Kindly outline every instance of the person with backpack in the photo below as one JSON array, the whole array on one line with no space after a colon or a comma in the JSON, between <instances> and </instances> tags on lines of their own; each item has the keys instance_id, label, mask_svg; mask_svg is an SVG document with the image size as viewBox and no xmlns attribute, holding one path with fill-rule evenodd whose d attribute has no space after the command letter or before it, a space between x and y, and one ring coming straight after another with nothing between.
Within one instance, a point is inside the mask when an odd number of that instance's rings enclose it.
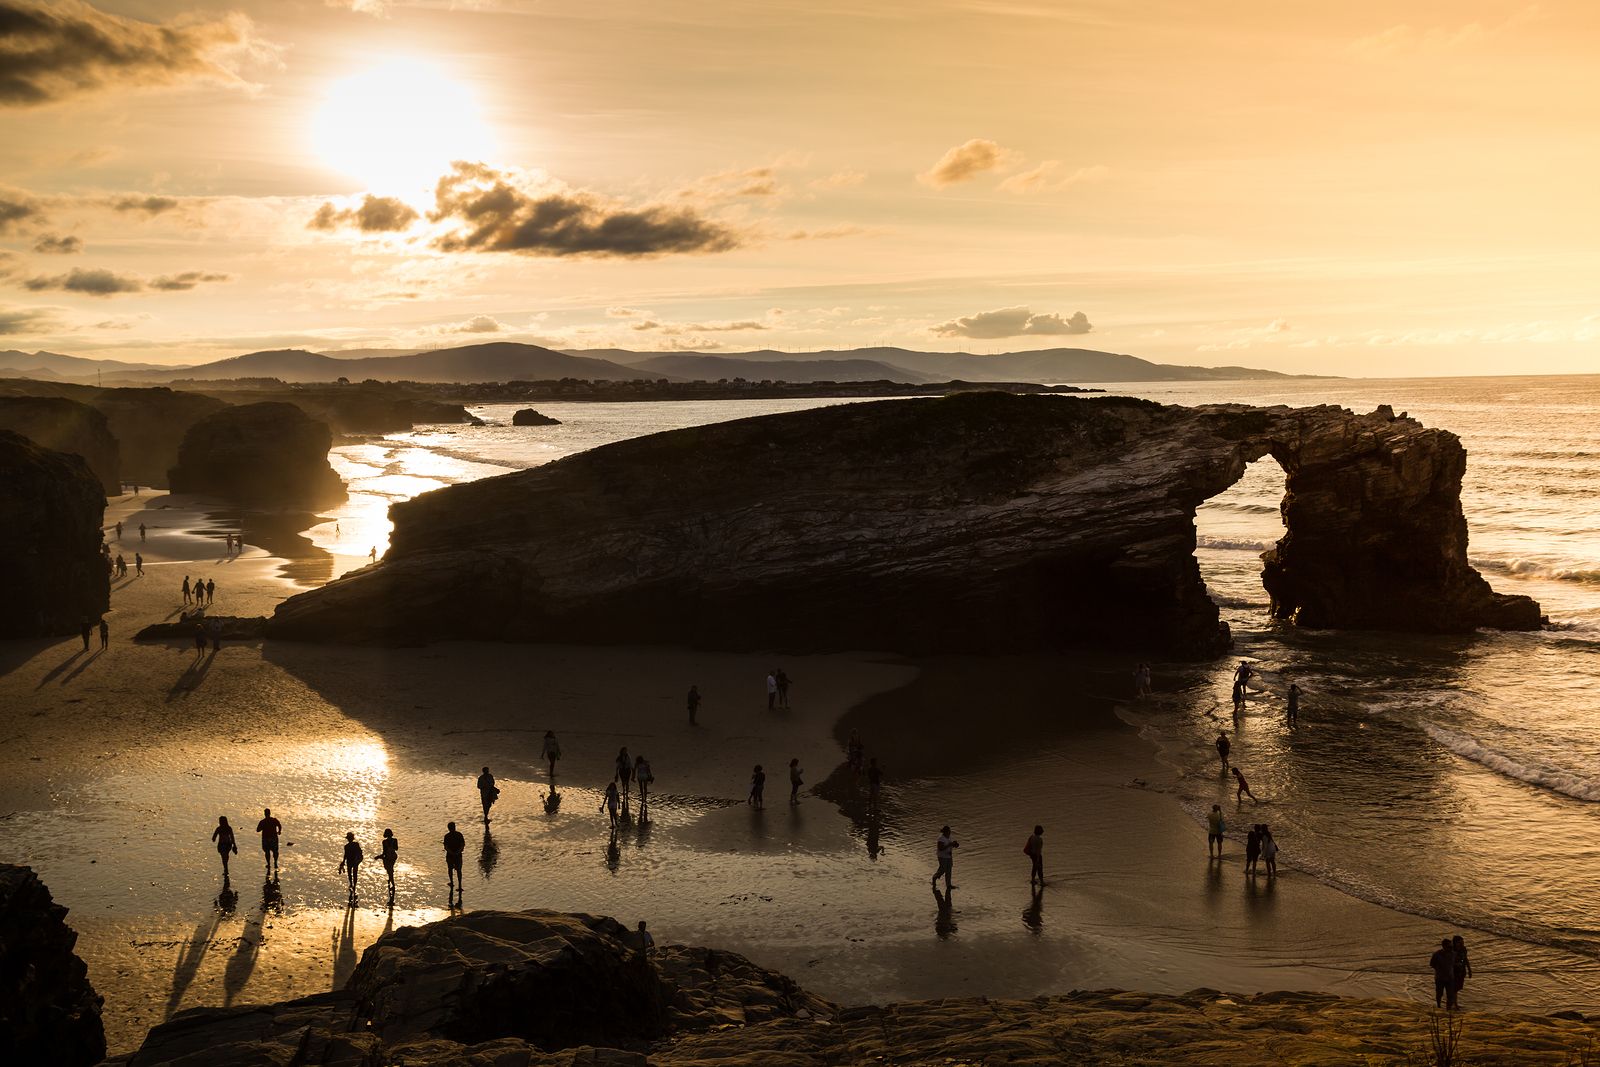
<instances>
[{"instance_id":1,"label":"person with backpack","mask_svg":"<svg viewBox=\"0 0 1600 1067\"><path fill-rule=\"evenodd\" d=\"M484 766L481 773L476 782L480 797L484 824L490 822L489 811L500 795L500 789L496 786L496 781L488 767Z\"/></svg>"},{"instance_id":2,"label":"person with backpack","mask_svg":"<svg viewBox=\"0 0 1600 1067\"><path fill-rule=\"evenodd\" d=\"M1045 885L1045 881L1042 860L1044 828L1040 825L1036 825L1031 836L1027 840L1023 848L1023 853L1031 858L1030 887L1036 884L1041 888Z\"/></svg>"}]
</instances>

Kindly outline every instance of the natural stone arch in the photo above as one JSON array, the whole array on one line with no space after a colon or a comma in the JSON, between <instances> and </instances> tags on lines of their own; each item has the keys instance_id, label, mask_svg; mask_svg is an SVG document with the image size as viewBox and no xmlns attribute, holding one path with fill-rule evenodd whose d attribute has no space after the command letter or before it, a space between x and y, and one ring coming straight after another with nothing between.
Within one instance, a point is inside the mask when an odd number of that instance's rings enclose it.
<instances>
[{"instance_id":1,"label":"natural stone arch","mask_svg":"<svg viewBox=\"0 0 1600 1067\"><path fill-rule=\"evenodd\" d=\"M549 465L430 493L391 508L395 531L386 561L282 604L268 633L291 638L399 641L462 638L597 642L650 641L727 648L875 648L908 651L1038 649L1093 642L1137 646L1172 655L1216 655L1228 642L1195 562L1195 508L1237 481L1248 463L1271 453L1287 471L1289 531L1266 568L1279 615L1310 625L1445 631L1540 625L1534 601L1495 594L1465 561L1466 529L1458 499L1465 454L1455 436L1381 411L1361 416L1340 408L1171 407L1140 400L972 393L937 399L845 405L686 429L620 442Z\"/></svg>"}]
</instances>

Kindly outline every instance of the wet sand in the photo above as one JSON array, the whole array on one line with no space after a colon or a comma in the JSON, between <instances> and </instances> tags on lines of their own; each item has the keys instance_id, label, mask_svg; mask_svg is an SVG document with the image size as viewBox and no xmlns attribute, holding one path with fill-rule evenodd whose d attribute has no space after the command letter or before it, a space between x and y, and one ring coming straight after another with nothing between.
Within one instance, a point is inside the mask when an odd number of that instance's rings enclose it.
<instances>
[{"instance_id":1,"label":"wet sand","mask_svg":"<svg viewBox=\"0 0 1600 1067\"><path fill-rule=\"evenodd\" d=\"M1341 895L1288 868L1276 882L1244 879L1237 843L1221 865L1206 862L1204 836L1163 792L1166 772L1113 710L1126 676L1119 666L1034 660L947 660L916 665L875 653L812 657L703 654L668 648L588 648L455 643L406 650L239 643L197 660L191 644L130 642L139 626L177 616L183 573L216 577L218 614L261 615L296 590L278 559L255 547L228 561L204 502L145 497L114 502L130 564L141 519L150 525L145 578L114 583L111 650L81 654L78 639L0 645L0 860L32 864L66 906L105 1007L112 1050L133 1048L147 1028L181 1007L282 999L340 985L366 946L385 929L447 915L440 838L452 818L469 837L465 907L576 909L650 921L659 938L735 948L837 1001L863 1002L978 994L1015 997L1109 985L1177 993L1200 985L1244 991L1291 988L1371 995L1420 995L1429 948L1448 929ZM1594 963L1479 936L1468 1004L1530 1010L1594 1007ZM889 772L883 820L864 821L847 774L790 808L785 765L800 756L809 789L837 772L847 731L856 727ZM618 746L651 759L657 789L648 822L633 816L612 845L599 805ZM947 820L962 841L950 905L931 894L932 839ZM254 825L266 805L286 824L281 880L265 885ZM349 909L336 865L346 829L367 846L360 903ZM1021 843L1035 821L1046 824L1048 890L1029 894ZM375 852L384 826L401 838L399 890L388 908ZM227 893L208 836L221 812L241 831ZM790 712L766 711L763 676L777 662L796 679ZM474 776L489 763L504 790L487 830L478 818ZM556 729L564 747L553 814L539 748L544 729ZM769 772L765 812L743 803L753 763ZM689 727L682 698L691 681L706 695L699 727Z\"/></svg>"}]
</instances>

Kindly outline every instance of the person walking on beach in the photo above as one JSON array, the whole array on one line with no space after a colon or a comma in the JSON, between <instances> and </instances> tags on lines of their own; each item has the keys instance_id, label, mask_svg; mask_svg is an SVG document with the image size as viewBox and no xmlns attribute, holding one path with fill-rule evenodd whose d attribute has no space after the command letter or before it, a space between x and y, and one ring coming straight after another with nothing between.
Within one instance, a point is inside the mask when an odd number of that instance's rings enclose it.
<instances>
[{"instance_id":1,"label":"person walking on beach","mask_svg":"<svg viewBox=\"0 0 1600 1067\"><path fill-rule=\"evenodd\" d=\"M1262 839L1259 824L1252 825L1247 836L1245 874L1250 875L1255 875L1261 849Z\"/></svg>"},{"instance_id":2,"label":"person walking on beach","mask_svg":"<svg viewBox=\"0 0 1600 1067\"><path fill-rule=\"evenodd\" d=\"M654 779L651 767L647 759L642 754L636 757L633 769L633 778L637 785L640 800L641 808L648 802L648 790Z\"/></svg>"},{"instance_id":3,"label":"person walking on beach","mask_svg":"<svg viewBox=\"0 0 1600 1067\"><path fill-rule=\"evenodd\" d=\"M1455 935L1451 940L1453 963L1452 979L1448 1002L1450 1009L1459 1008L1458 995L1464 987L1465 981L1473 975L1466 947L1462 935Z\"/></svg>"},{"instance_id":4,"label":"person walking on beach","mask_svg":"<svg viewBox=\"0 0 1600 1067\"><path fill-rule=\"evenodd\" d=\"M109 645L109 627L107 622L103 617L99 620L98 627L100 642L100 647L102 651L108 649Z\"/></svg>"},{"instance_id":5,"label":"person walking on beach","mask_svg":"<svg viewBox=\"0 0 1600 1067\"><path fill-rule=\"evenodd\" d=\"M803 772L799 765L798 757L791 759L789 766L789 776L791 784L791 791L789 800L790 806L799 805L799 790L803 782Z\"/></svg>"},{"instance_id":6,"label":"person walking on beach","mask_svg":"<svg viewBox=\"0 0 1600 1067\"><path fill-rule=\"evenodd\" d=\"M1261 859L1265 862L1267 877L1270 879L1275 878L1277 873L1276 866L1276 859L1279 849L1268 825L1262 823L1261 830Z\"/></svg>"},{"instance_id":7,"label":"person walking on beach","mask_svg":"<svg viewBox=\"0 0 1600 1067\"><path fill-rule=\"evenodd\" d=\"M754 766L751 778L751 788L746 802L757 809L764 808L764 792L765 774L762 765L758 764Z\"/></svg>"},{"instance_id":8,"label":"person walking on beach","mask_svg":"<svg viewBox=\"0 0 1600 1067\"><path fill-rule=\"evenodd\" d=\"M599 810L608 813L611 830L614 834L618 826L620 802L616 780L614 780L608 784Z\"/></svg>"},{"instance_id":9,"label":"person walking on beach","mask_svg":"<svg viewBox=\"0 0 1600 1067\"><path fill-rule=\"evenodd\" d=\"M339 872L347 875L350 902L357 900L357 879L359 866L364 860L363 850L357 841L353 832L347 832L345 845L343 847L343 858L339 866Z\"/></svg>"},{"instance_id":10,"label":"person walking on beach","mask_svg":"<svg viewBox=\"0 0 1600 1067\"><path fill-rule=\"evenodd\" d=\"M208 606L214 602L215 584L214 579L208 579L205 584L206 596L206 602Z\"/></svg>"},{"instance_id":11,"label":"person walking on beach","mask_svg":"<svg viewBox=\"0 0 1600 1067\"><path fill-rule=\"evenodd\" d=\"M550 780L554 779L556 771L556 763L562 756L560 744L553 730L547 730L542 743L541 758L548 762Z\"/></svg>"},{"instance_id":12,"label":"person walking on beach","mask_svg":"<svg viewBox=\"0 0 1600 1067\"><path fill-rule=\"evenodd\" d=\"M935 888L941 875L945 880L947 897L952 890L953 850L959 847L959 843L953 839L951 828L946 824L942 829L936 843L936 855L938 865L930 881Z\"/></svg>"},{"instance_id":13,"label":"person walking on beach","mask_svg":"<svg viewBox=\"0 0 1600 1067\"><path fill-rule=\"evenodd\" d=\"M127 576L127 564L122 554L118 553L115 558L114 566L116 574L119 578Z\"/></svg>"},{"instance_id":14,"label":"person walking on beach","mask_svg":"<svg viewBox=\"0 0 1600 1067\"><path fill-rule=\"evenodd\" d=\"M221 860L225 885L229 879L229 855L238 853L234 830L230 825L226 816L219 816L218 823L211 836L215 844Z\"/></svg>"},{"instance_id":15,"label":"person walking on beach","mask_svg":"<svg viewBox=\"0 0 1600 1067\"><path fill-rule=\"evenodd\" d=\"M1152 672L1148 663L1140 662L1134 672L1134 676L1136 696L1141 698L1149 696L1151 692Z\"/></svg>"},{"instance_id":16,"label":"person walking on beach","mask_svg":"<svg viewBox=\"0 0 1600 1067\"><path fill-rule=\"evenodd\" d=\"M1439 948L1430 956L1429 965L1434 974L1435 994L1435 1009L1446 1006L1450 1011L1456 1008L1456 997L1454 987L1456 956L1451 940L1443 937Z\"/></svg>"},{"instance_id":17,"label":"person walking on beach","mask_svg":"<svg viewBox=\"0 0 1600 1067\"><path fill-rule=\"evenodd\" d=\"M620 791L624 801L629 794L633 765L630 756L625 746L620 749L615 761L614 781L620 784Z\"/></svg>"},{"instance_id":18,"label":"person walking on beach","mask_svg":"<svg viewBox=\"0 0 1600 1067\"><path fill-rule=\"evenodd\" d=\"M868 813L876 813L879 809L882 775L882 771L877 762L876 757L872 757L869 761L866 773L868 781Z\"/></svg>"},{"instance_id":19,"label":"person walking on beach","mask_svg":"<svg viewBox=\"0 0 1600 1067\"><path fill-rule=\"evenodd\" d=\"M84 651L88 651L90 647L90 640L93 629L93 622L85 616L81 626L81 635Z\"/></svg>"},{"instance_id":20,"label":"person walking on beach","mask_svg":"<svg viewBox=\"0 0 1600 1067\"><path fill-rule=\"evenodd\" d=\"M1287 691L1286 704L1286 723L1291 728L1297 725L1300 695L1301 691L1297 684L1291 683Z\"/></svg>"},{"instance_id":21,"label":"person walking on beach","mask_svg":"<svg viewBox=\"0 0 1600 1067\"><path fill-rule=\"evenodd\" d=\"M1234 671L1233 680L1232 700L1236 710L1242 710L1246 698L1247 684L1253 673L1252 669L1247 661L1242 661Z\"/></svg>"},{"instance_id":22,"label":"person walking on beach","mask_svg":"<svg viewBox=\"0 0 1600 1067\"><path fill-rule=\"evenodd\" d=\"M189 576L185 575L182 584L182 591L184 603L187 604L191 602L191 590Z\"/></svg>"},{"instance_id":23,"label":"person walking on beach","mask_svg":"<svg viewBox=\"0 0 1600 1067\"><path fill-rule=\"evenodd\" d=\"M136 576L144 576L142 554L136 551L135 556L135 572Z\"/></svg>"},{"instance_id":24,"label":"person walking on beach","mask_svg":"<svg viewBox=\"0 0 1600 1067\"><path fill-rule=\"evenodd\" d=\"M687 692L686 703L690 725L697 725L697 713L702 699L696 684L692 684Z\"/></svg>"},{"instance_id":25,"label":"person walking on beach","mask_svg":"<svg viewBox=\"0 0 1600 1067\"><path fill-rule=\"evenodd\" d=\"M393 834L392 830L387 828L383 831L380 858L386 873L388 894L391 902L395 893L395 881L394 874L398 853L398 840Z\"/></svg>"},{"instance_id":26,"label":"person walking on beach","mask_svg":"<svg viewBox=\"0 0 1600 1067\"><path fill-rule=\"evenodd\" d=\"M489 811L501 794L494 777L485 765L476 783L480 796L484 824L490 821Z\"/></svg>"},{"instance_id":27,"label":"person walking on beach","mask_svg":"<svg viewBox=\"0 0 1600 1067\"><path fill-rule=\"evenodd\" d=\"M1220 805L1214 803L1211 810L1207 817L1208 835L1208 858L1212 855L1213 849L1218 860L1222 857L1223 846L1226 827Z\"/></svg>"},{"instance_id":28,"label":"person walking on beach","mask_svg":"<svg viewBox=\"0 0 1600 1067\"><path fill-rule=\"evenodd\" d=\"M1222 772L1224 776L1229 772L1229 755L1231 748L1230 742L1225 733L1219 732L1215 745L1221 762Z\"/></svg>"},{"instance_id":29,"label":"person walking on beach","mask_svg":"<svg viewBox=\"0 0 1600 1067\"><path fill-rule=\"evenodd\" d=\"M777 688L777 702L780 709L788 710L790 706L788 696L791 680L781 667L776 669L774 678Z\"/></svg>"},{"instance_id":30,"label":"person walking on beach","mask_svg":"<svg viewBox=\"0 0 1600 1067\"><path fill-rule=\"evenodd\" d=\"M141 543L146 542L146 526L142 521L138 527Z\"/></svg>"},{"instance_id":31,"label":"person walking on beach","mask_svg":"<svg viewBox=\"0 0 1600 1067\"><path fill-rule=\"evenodd\" d=\"M279 861L279 841L282 831L281 822L273 816L270 809L264 809L263 818L259 821L256 829L261 839L261 847L264 855L265 865L270 880L274 880Z\"/></svg>"},{"instance_id":32,"label":"person walking on beach","mask_svg":"<svg viewBox=\"0 0 1600 1067\"><path fill-rule=\"evenodd\" d=\"M1232 772L1237 784L1236 795L1236 803L1242 803L1243 796L1249 796L1253 802L1260 803L1251 791L1247 781L1239 768L1233 767Z\"/></svg>"},{"instance_id":33,"label":"person walking on beach","mask_svg":"<svg viewBox=\"0 0 1600 1067\"><path fill-rule=\"evenodd\" d=\"M778 688L774 670L769 672L766 678L767 708L769 711L774 710L776 703Z\"/></svg>"},{"instance_id":34,"label":"person walking on beach","mask_svg":"<svg viewBox=\"0 0 1600 1067\"><path fill-rule=\"evenodd\" d=\"M459 894L464 884L464 878L462 873L463 859L466 842L463 834L458 831L455 822L447 822L447 832L443 839L443 844L447 868L447 883L450 889Z\"/></svg>"},{"instance_id":35,"label":"person walking on beach","mask_svg":"<svg viewBox=\"0 0 1600 1067\"><path fill-rule=\"evenodd\" d=\"M114 527L115 531L116 540L120 542L123 531L123 524L120 520L116 522Z\"/></svg>"},{"instance_id":36,"label":"person walking on beach","mask_svg":"<svg viewBox=\"0 0 1600 1067\"><path fill-rule=\"evenodd\" d=\"M1031 859L1030 888L1036 884L1042 888L1045 884L1044 872L1042 863L1043 839L1044 830L1042 825L1036 825L1031 836L1027 839L1023 851Z\"/></svg>"}]
</instances>

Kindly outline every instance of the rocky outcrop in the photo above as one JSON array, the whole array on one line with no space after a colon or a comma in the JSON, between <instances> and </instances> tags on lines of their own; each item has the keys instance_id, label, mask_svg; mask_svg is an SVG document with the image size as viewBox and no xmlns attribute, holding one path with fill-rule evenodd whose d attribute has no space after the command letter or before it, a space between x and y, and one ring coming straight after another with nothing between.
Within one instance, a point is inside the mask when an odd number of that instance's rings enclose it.
<instances>
[{"instance_id":1,"label":"rocky outcrop","mask_svg":"<svg viewBox=\"0 0 1600 1067\"><path fill-rule=\"evenodd\" d=\"M674 1036L718 1027L824 1015L837 1009L783 977L733 953L677 947L642 954L635 935L610 918L533 911L479 912L387 934L366 951L344 990L268 1007L190 1010L153 1030L129 1066L196 1062L216 1063L476 1063L586 1063L643 1064L645 1051ZM576 1050L549 1061L542 1054Z\"/></svg>"},{"instance_id":2,"label":"rocky outcrop","mask_svg":"<svg viewBox=\"0 0 1600 1067\"><path fill-rule=\"evenodd\" d=\"M73 951L78 936L64 921L68 909L53 902L50 892L30 867L0 864L0 1058L11 1064L57 1064L69 1067L99 1063L107 1054L101 1016L101 1000L88 981L86 965Z\"/></svg>"},{"instance_id":3,"label":"rocky outcrop","mask_svg":"<svg viewBox=\"0 0 1600 1067\"><path fill-rule=\"evenodd\" d=\"M516 426L537 426L560 425L561 421L552 417L547 416L532 408L518 409L513 415L512 424Z\"/></svg>"},{"instance_id":4,"label":"rocky outcrop","mask_svg":"<svg viewBox=\"0 0 1600 1067\"><path fill-rule=\"evenodd\" d=\"M228 406L223 401L196 393L157 388L112 388L96 390L85 402L105 414L109 429L120 445L124 480L136 486L167 487L169 469L177 464L181 444L192 425Z\"/></svg>"},{"instance_id":5,"label":"rocky outcrop","mask_svg":"<svg viewBox=\"0 0 1600 1067\"><path fill-rule=\"evenodd\" d=\"M1314 626L1462 632L1480 626L1537 628L1540 610L1530 599L1497 595L1468 563L1459 487L1466 456L1456 436L1383 411L1361 416L1340 408L1175 407L1124 398L1088 399L973 393L935 399L840 406L697 427L621 442L533 469L425 494L391 508L395 529L384 562L281 604L268 629L272 637L408 642L445 638L684 643L714 647L878 648L902 651L1038 649L1088 642L1142 645L1169 655L1212 656L1229 643L1194 559L1196 506L1238 481L1248 464L1270 453L1286 470L1288 536L1267 563L1277 615Z\"/></svg>"},{"instance_id":6,"label":"rocky outcrop","mask_svg":"<svg viewBox=\"0 0 1600 1067\"><path fill-rule=\"evenodd\" d=\"M118 442L108 428L105 416L94 408L70 399L45 397L0 397L0 430L8 430L24 436L43 448L82 457L101 484L106 495L118 495L121 491L121 484Z\"/></svg>"},{"instance_id":7,"label":"rocky outcrop","mask_svg":"<svg viewBox=\"0 0 1600 1067\"><path fill-rule=\"evenodd\" d=\"M344 500L347 492L326 458L332 441L330 429L289 403L266 402L227 407L201 420L189 429L180 448L178 463L169 473L172 492L215 495L252 505L318 507Z\"/></svg>"},{"instance_id":8,"label":"rocky outcrop","mask_svg":"<svg viewBox=\"0 0 1600 1067\"><path fill-rule=\"evenodd\" d=\"M104 488L81 457L44 449L9 430L0 433L0 550L0 638L75 635L86 619L97 619L109 608L109 575L100 553L105 502Z\"/></svg>"}]
</instances>

